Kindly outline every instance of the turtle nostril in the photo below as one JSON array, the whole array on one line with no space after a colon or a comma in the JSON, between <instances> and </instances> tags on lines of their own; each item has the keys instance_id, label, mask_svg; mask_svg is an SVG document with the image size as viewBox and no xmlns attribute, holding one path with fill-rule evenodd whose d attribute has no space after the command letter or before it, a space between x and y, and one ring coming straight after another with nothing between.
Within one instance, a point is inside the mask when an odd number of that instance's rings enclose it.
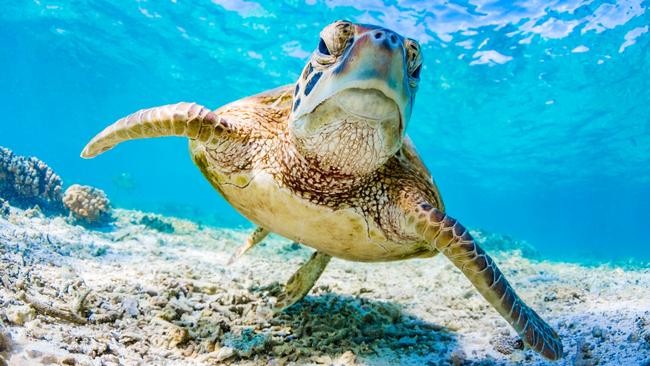
<instances>
[{"instance_id":1,"label":"turtle nostril","mask_svg":"<svg viewBox=\"0 0 650 366\"><path fill-rule=\"evenodd\" d=\"M374 36L376 39L380 39L383 35L383 33L381 32L376 32Z\"/></svg>"},{"instance_id":2,"label":"turtle nostril","mask_svg":"<svg viewBox=\"0 0 650 366\"><path fill-rule=\"evenodd\" d=\"M392 43L396 43L397 42L397 38L396 35L392 34L390 37L390 39Z\"/></svg>"}]
</instances>

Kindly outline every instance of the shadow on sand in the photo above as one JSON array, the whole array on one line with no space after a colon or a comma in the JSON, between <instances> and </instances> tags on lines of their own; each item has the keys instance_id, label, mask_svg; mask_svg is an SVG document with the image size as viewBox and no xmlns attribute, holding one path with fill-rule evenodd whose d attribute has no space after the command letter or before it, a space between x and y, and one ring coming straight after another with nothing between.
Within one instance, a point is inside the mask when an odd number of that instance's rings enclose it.
<instances>
[{"instance_id":1,"label":"shadow on sand","mask_svg":"<svg viewBox=\"0 0 650 366\"><path fill-rule=\"evenodd\" d=\"M373 300L361 297L342 296L316 288L316 296L309 296L283 312L275 315L271 320L271 324L293 330L285 338L282 344L273 348L274 356L290 356L287 360L304 355L326 355L335 359L344 352L351 351L358 357L370 364L444 364L451 359L451 352L458 347L455 335L439 325L427 322L403 312L398 304Z\"/></svg>"}]
</instances>

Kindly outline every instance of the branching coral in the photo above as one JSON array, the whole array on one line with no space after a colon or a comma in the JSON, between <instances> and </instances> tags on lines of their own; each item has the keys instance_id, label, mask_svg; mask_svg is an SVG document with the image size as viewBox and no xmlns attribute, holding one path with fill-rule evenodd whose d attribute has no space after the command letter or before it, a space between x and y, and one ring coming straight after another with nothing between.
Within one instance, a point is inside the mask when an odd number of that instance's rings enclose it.
<instances>
[{"instance_id":1,"label":"branching coral","mask_svg":"<svg viewBox=\"0 0 650 366\"><path fill-rule=\"evenodd\" d=\"M75 184L69 187L65 192L63 199L64 206L70 211L70 218L75 222L91 226L97 226L105 224L111 220L111 208L109 200L102 190L92 187Z\"/></svg>"},{"instance_id":2,"label":"branching coral","mask_svg":"<svg viewBox=\"0 0 650 366\"><path fill-rule=\"evenodd\" d=\"M0 147L0 196L17 206L30 207L38 205L47 209L58 211L62 210L62 180L50 167L40 160L34 157L24 157L15 155L12 151L4 147Z\"/></svg>"}]
</instances>

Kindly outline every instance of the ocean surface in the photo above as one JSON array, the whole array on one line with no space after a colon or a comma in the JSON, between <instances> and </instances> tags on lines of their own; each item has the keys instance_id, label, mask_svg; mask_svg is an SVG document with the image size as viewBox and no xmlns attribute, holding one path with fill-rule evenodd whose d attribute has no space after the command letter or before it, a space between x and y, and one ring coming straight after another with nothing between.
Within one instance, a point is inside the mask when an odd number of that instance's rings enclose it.
<instances>
[{"instance_id":1,"label":"ocean surface","mask_svg":"<svg viewBox=\"0 0 650 366\"><path fill-rule=\"evenodd\" d=\"M408 132L440 187L448 212L467 225L527 240L549 259L585 262L650 261L650 14L648 1L493 1L475 0L441 1L408 1L356 0L261 2L238 0L188 1L3 1L0 17L0 98L2 109L0 144L24 155L35 155L50 164L66 183L91 184L105 190L115 206L145 210L194 219L210 225L240 227L251 226L215 192L190 161L186 140L171 138L128 142L94 160L83 160L78 156L85 143L108 124L139 109L181 101L192 101L214 108L236 99L294 81L316 45L320 29L337 18L383 25L422 42L425 65Z\"/></svg>"}]
</instances>

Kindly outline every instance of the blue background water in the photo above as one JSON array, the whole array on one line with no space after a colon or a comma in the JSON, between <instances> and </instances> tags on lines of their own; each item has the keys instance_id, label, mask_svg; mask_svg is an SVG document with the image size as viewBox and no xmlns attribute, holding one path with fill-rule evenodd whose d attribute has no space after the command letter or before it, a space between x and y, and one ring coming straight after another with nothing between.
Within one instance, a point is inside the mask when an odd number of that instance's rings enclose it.
<instances>
[{"instance_id":1,"label":"blue background water","mask_svg":"<svg viewBox=\"0 0 650 366\"><path fill-rule=\"evenodd\" d=\"M240 97L294 81L318 39L319 29L339 18L384 25L422 42L425 62L420 89L409 131L439 185L449 211L469 226L505 233L532 242L545 256L567 260L649 259L650 197L650 72L648 1L422 1L355 0L264 2L237 0L192 1L4 1L0 15L0 98L2 105L0 143L21 154L36 155L50 164L70 184L78 182L103 187L116 205L194 218L213 225L248 226L211 188L191 162L183 139L150 140L127 143L93 161L78 158L82 146L97 132L115 120L138 109L180 101L194 101L214 108Z\"/></svg>"}]
</instances>

